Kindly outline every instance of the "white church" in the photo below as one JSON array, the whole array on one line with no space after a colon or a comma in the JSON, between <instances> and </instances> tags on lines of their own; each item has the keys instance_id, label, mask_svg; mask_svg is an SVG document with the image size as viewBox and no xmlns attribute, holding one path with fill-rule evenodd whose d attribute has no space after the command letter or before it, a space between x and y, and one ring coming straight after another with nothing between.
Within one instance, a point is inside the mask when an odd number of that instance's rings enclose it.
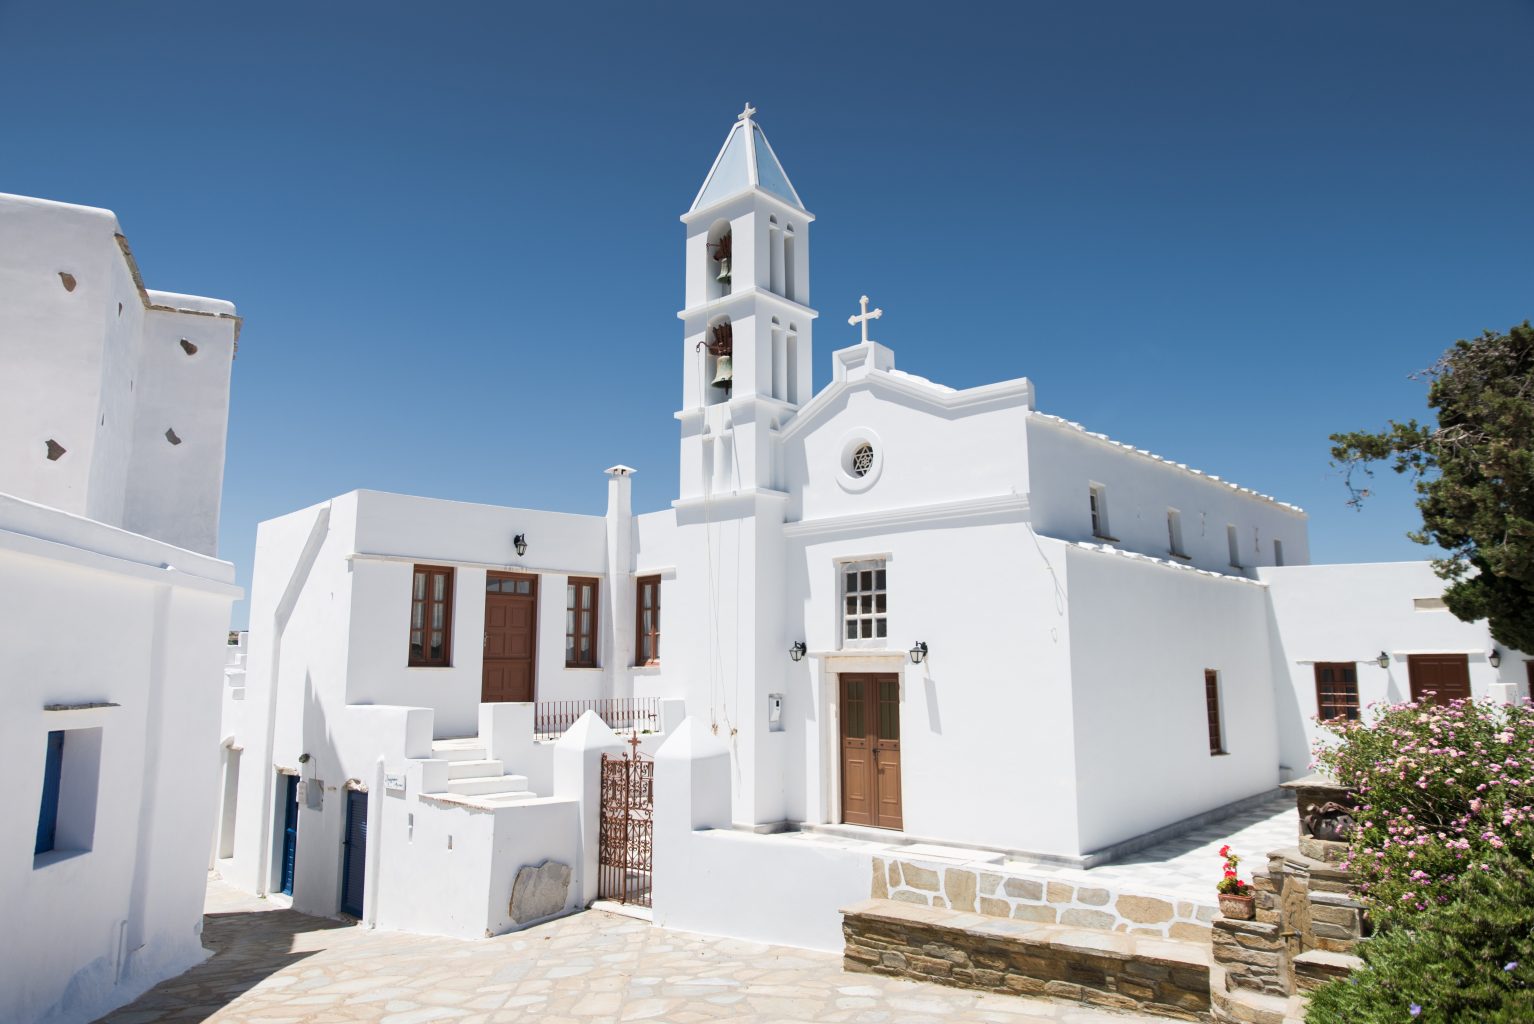
<instances>
[{"instance_id":1,"label":"white church","mask_svg":"<svg viewBox=\"0 0 1534 1024\"><path fill-rule=\"evenodd\" d=\"M734 123L686 214L678 372L679 480L670 508L635 514L628 466L608 469L606 515L580 515L357 490L260 525L247 650L225 697L225 803L216 862L223 875L255 893L289 893L297 910L350 914L383 926L475 936L516 928L515 873L548 860L573 867L564 910L597 896L590 750L620 748L608 726L654 753L685 716L728 750L729 829L753 836L813 828L1007 851L1010 855L1085 864L1106 860L1174 825L1229 810L1306 771L1315 717L1421 691L1513 697L1528 691L1522 655L1495 652L1485 630L1449 616L1428 564L1310 567L1305 513L1291 505L1092 432L1041 409L1028 378L959 390L899 370L865 296L835 335L831 384L816 393L809 212L748 106ZM585 709L603 735L557 735Z\"/></svg>"},{"instance_id":2,"label":"white church","mask_svg":"<svg viewBox=\"0 0 1534 1024\"><path fill-rule=\"evenodd\" d=\"M1093 866L1271 795L1278 782L1306 773L1316 717L1354 716L1372 700L1527 697L1530 660L1448 613L1429 563L1311 566L1302 510L1050 415L1027 378L959 390L899 370L868 297L838 297L830 384L816 393L809 212L748 107L735 121L686 213L678 358L679 477L670 508L635 513L628 466L607 469L605 514L586 515L358 490L260 524L248 631L222 673L222 725L212 704L233 572L213 556L233 337L239 322L229 304L144 291L110 213L6 197L1 212L0 295L0 360L36 388L32 405L0 410L0 569L12 609L0 629L31 658L26 685L0 691L0 737L17 756L22 801L56 814L67 857L33 851L31 829L7 837L0 884L29 896L20 916L37 920L74 884L117 900L47 955L57 981L28 977L27 1007L64 1006L72 977L112 978L150 947L148 922L168 919L164 964L188 956L206 871L311 915L347 915L372 926L479 939L608 899L649 904L655 923L820 948L839 948L838 906L869 896L872 849L945 847L1012 863ZM58 606L101 596L110 568L125 610L96 644L35 623L70 619ZM15 928L0 967L15 977L43 952L16 948ZM637 802L614 809L613 766ZM51 736L65 733L61 797ZM196 784L165 793L167 766ZM91 354L81 374L63 346Z\"/></svg>"}]
</instances>

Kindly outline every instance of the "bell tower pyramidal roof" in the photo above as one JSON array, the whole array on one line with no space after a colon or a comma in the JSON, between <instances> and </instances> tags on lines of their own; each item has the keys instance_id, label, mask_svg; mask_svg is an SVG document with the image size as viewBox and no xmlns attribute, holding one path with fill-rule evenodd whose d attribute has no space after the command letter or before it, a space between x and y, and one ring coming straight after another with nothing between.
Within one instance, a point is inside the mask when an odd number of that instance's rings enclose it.
<instances>
[{"instance_id":1,"label":"bell tower pyramidal roof","mask_svg":"<svg viewBox=\"0 0 1534 1024\"><path fill-rule=\"evenodd\" d=\"M787 202L801 210L805 208L762 131L752 117L757 111L747 103L727 137L689 211L693 212L754 188L759 188Z\"/></svg>"}]
</instances>

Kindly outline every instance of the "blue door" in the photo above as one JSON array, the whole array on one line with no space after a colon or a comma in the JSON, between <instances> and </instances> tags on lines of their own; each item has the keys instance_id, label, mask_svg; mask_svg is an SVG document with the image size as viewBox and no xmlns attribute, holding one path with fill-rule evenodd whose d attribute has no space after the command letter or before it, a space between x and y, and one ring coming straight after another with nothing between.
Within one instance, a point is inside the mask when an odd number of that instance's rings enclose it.
<instances>
[{"instance_id":1,"label":"blue door","mask_svg":"<svg viewBox=\"0 0 1534 1024\"><path fill-rule=\"evenodd\" d=\"M298 822L298 777L293 775L284 775L284 827L281 866L281 892L291 896L293 892Z\"/></svg>"},{"instance_id":2,"label":"blue door","mask_svg":"<svg viewBox=\"0 0 1534 1024\"><path fill-rule=\"evenodd\" d=\"M347 793L345 828L343 843L343 873L341 903L341 911L360 919L362 914L364 883L367 821L367 793L349 789Z\"/></svg>"}]
</instances>

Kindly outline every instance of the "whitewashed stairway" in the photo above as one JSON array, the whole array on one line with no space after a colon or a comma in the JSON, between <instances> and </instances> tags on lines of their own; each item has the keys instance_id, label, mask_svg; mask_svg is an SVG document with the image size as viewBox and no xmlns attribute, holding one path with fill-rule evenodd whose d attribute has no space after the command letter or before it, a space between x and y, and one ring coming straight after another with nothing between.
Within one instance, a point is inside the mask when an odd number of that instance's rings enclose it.
<instances>
[{"instance_id":1,"label":"whitewashed stairway","mask_svg":"<svg viewBox=\"0 0 1534 1024\"><path fill-rule=\"evenodd\" d=\"M447 792L429 794L438 799L475 807L494 808L506 806L535 798L536 794L529 790L527 776L506 773L503 762L489 758L487 748L477 736L463 739L437 740L432 743L433 758L449 762Z\"/></svg>"}]
</instances>

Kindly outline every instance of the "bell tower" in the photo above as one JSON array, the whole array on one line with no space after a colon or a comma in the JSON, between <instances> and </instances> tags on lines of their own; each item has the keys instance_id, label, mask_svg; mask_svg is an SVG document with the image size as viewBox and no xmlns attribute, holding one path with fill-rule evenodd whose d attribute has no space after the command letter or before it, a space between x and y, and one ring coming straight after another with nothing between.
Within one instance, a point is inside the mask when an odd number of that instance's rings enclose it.
<instances>
[{"instance_id":1,"label":"bell tower","mask_svg":"<svg viewBox=\"0 0 1534 1024\"><path fill-rule=\"evenodd\" d=\"M700 718L732 750L732 819L750 825L785 820L788 795L784 766L789 734L768 711L796 686L785 651L804 632L788 608L784 524L788 507L778 430L812 395L812 327L816 314L809 304L808 230L813 222L748 106L735 120L688 212L681 217L686 230L683 324L679 495L673 506L677 531L673 553L678 581L688 581L675 616L666 669L685 681L688 715Z\"/></svg>"},{"instance_id":2,"label":"bell tower","mask_svg":"<svg viewBox=\"0 0 1534 1024\"><path fill-rule=\"evenodd\" d=\"M812 323L817 314L809 306L809 228L815 217L806 210L747 104L732 126L689 211L680 218L686 227L684 338L680 499L776 488L779 484L769 434L810 396L812 381Z\"/></svg>"}]
</instances>

